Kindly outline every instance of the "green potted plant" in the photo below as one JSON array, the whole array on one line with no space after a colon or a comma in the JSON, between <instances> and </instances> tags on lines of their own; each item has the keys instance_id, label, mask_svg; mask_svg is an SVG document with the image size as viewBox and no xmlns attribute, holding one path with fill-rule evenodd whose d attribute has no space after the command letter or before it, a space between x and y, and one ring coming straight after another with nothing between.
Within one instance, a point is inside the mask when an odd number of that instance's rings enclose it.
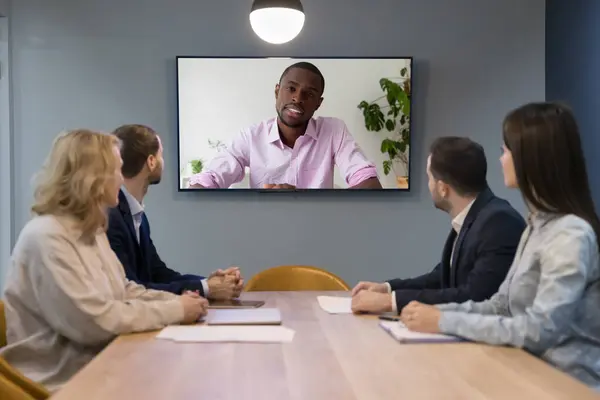
<instances>
[{"instance_id":1,"label":"green potted plant","mask_svg":"<svg viewBox=\"0 0 600 400\"><path fill-rule=\"evenodd\" d=\"M202 159L194 159L189 161L185 166L181 168L181 187L188 187L188 183L191 175L193 175L202 172L204 164Z\"/></svg>"},{"instance_id":2,"label":"green potted plant","mask_svg":"<svg viewBox=\"0 0 600 400\"><path fill-rule=\"evenodd\" d=\"M190 161L191 172L193 176L194 175L200 173L203 169L203 161L200 159L195 159Z\"/></svg>"},{"instance_id":3,"label":"green potted plant","mask_svg":"<svg viewBox=\"0 0 600 400\"><path fill-rule=\"evenodd\" d=\"M383 162L383 169L385 176L394 171L398 187L406 187L408 183L408 177L410 133L411 82L409 70L405 67L400 70L400 77L380 79L379 83L384 95L370 102L362 100L357 107L362 111L366 129L372 132L384 131L388 133L382 141L380 149L389 158Z\"/></svg>"}]
</instances>

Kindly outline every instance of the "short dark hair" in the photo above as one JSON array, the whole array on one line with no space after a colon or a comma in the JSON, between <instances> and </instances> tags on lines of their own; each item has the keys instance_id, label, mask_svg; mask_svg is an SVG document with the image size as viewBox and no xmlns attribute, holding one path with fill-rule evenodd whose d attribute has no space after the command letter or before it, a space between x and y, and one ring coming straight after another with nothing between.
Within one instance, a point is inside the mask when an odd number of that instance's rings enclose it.
<instances>
[{"instance_id":1,"label":"short dark hair","mask_svg":"<svg viewBox=\"0 0 600 400\"><path fill-rule=\"evenodd\" d=\"M113 134L119 138L121 142L121 155L123 162L122 169L122 173L125 178L133 178L141 172L149 156L158 154L160 145L157 133L151 128L145 125L133 124L128 125L123 125L114 130Z\"/></svg>"},{"instance_id":2,"label":"short dark hair","mask_svg":"<svg viewBox=\"0 0 600 400\"><path fill-rule=\"evenodd\" d=\"M487 186L487 162L485 152L481 145L465 137L448 136L435 139L430 147L430 172L436 180L441 180L448 184L461 196L471 195L475 195L484 190Z\"/></svg>"},{"instance_id":3,"label":"short dark hair","mask_svg":"<svg viewBox=\"0 0 600 400\"><path fill-rule=\"evenodd\" d=\"M280 78L279 83L281 82L288 72L292 69L297 68L307 70L317 75L320 79L322 87L321 93L325 92L324 91L325 85L325 80L323 75L319 69L313 64L308 62L298 62L291 65L286 68L283 72Z\"/></svg>"},{"instance_id":4,"label":"short dark hair","mask_svg":"<svg viewBox=\"0 0 600 400\"><path fill-rule=\"evenodd\" d=\"M591 193L585 159L578 126L574 114L568 106L557 102L532 102L517 108L508 113L503 124L503 138L505 146L511 151L518 186L526 202L539 211L560 214L573 214L587 221L595 231L597 240L600 246L600 221L595 209Z\"/></svg>"}]
</instances>

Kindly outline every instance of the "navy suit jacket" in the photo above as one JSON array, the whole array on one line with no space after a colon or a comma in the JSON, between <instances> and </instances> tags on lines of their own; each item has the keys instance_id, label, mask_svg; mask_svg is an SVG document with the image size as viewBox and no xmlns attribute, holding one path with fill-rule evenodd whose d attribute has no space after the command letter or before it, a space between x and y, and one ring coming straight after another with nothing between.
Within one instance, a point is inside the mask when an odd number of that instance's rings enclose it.
<instances>
[{"instance_id":1,"label":"navy suit jacket","mask_svg":"<svg viewBox=\"0 0 600 400\"><path fill-rule=\"evenodd\" d=\"M429 273L412 279L393 279L388 282L395 293L397 309L399 313L405 305L414 300L427 304L438 304L455 302L459 303L470 300L483 301L495 294L504 280L512 264L521 237L526 225L522 216L506 201L495 196L490 189L485 189L477 197L467 215L458 237L453 228L447 239L443 250L441 262ZM450 260L455 238L457 239L451 266Z\"/></svg>"},{"instance_id":2,"label":"navy suit jacket","mask_svg":"<svg viewBox=\"0 0 600 400\"><path fill-rule=\"evenodd\" d=\"M159 256L150 236L150 226L144 212L140 228L140 239L139 244L136 236L133 219L127 199L124 193L120 190L118 206L109 210L109 224L107 234L111 247L123 265L127 278L152 289L161 290L179 294L186 290L197 290L204 296L203 286L201 281L204 277L196 275L187 275L181 274L168 268Z\"/></svg>"}]
</instances>

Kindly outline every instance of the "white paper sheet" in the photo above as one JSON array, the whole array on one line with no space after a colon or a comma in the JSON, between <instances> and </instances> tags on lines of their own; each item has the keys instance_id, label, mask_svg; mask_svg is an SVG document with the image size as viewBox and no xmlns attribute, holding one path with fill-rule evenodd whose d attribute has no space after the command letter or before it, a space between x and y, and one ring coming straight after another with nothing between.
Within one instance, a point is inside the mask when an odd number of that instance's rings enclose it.
<instances>
[{"instance_id":1,"label":"white paper sheet","mask_svg":"<svg viewBox=\"0 0 600 400\"><path fill-rule=\"evenodd\" d=\"M456 342L462 339L453 336L442 334L421 333L409 330L401 321L380 321L380 326L398 341L405 343L433 343Z\"/></svg>"},{"instance_id":2,"label":"white paper sheet","mask_svg":"<svg viewBox=\"0 0 600 400\"><path fill-rule=\"evenodd\" d=\"M351 306L351 297L320 296L317 296L318 303L323 310L331 314L339 314L352 313Z\"/></svg>"},{"instance_id":3,"label":"white paper sheet","mask_svg":"<svg viewBox=\"0 0 600 400\"><path fill-rule=\"evenodd\" d=\"M207 326L203 325L185 326L174 326L165 327L155 338L170 340L177 342L242 342L265 343L290 343L293 339L296 332L292 329L281 326Z\"/></svg>"}]
</instances>

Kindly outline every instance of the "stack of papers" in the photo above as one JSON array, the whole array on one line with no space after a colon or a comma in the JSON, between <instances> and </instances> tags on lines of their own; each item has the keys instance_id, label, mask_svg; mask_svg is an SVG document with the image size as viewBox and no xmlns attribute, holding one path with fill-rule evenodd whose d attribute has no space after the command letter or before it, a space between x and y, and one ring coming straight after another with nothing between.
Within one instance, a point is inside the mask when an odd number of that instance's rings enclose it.
<instances>
[{"instance_id":1,"label":"stack of papers","mask_svg":"<svg viewBox=\"0 0 600 400\"><path fill-rule=\"evenodd\" d=\"M288 343L292 341L295 334L294 330L281 326L205 326L201 325L185 326L174 325L164 328L155 338L170 340L177 342L241 342L264 343Z\"/></svg>"},{"instance_id":2,"label":"stack of papers","mask_svg":"<svg viewBox=\"0 0 600 400\"><path fill-rule=\"evenodd\" d=\"M331 314L343 314L352 313L351 306L351 297L320 296L319 296L317 296L318 303L323 310Z\"/></svg>"},{"instance_id":3,"label":"stack of papers","mask_svg":"<svg viewBox=\"0 0 600 400\"><path fill-rule=\"evenodd\" d=\"M457 342L463 339L453 336L441 334L436 334L415 332L410 330L400 321L380 321L380 326L385 330L393 337L397 340L403 343L434 343Z\"/></svg>"}]
</instances>

